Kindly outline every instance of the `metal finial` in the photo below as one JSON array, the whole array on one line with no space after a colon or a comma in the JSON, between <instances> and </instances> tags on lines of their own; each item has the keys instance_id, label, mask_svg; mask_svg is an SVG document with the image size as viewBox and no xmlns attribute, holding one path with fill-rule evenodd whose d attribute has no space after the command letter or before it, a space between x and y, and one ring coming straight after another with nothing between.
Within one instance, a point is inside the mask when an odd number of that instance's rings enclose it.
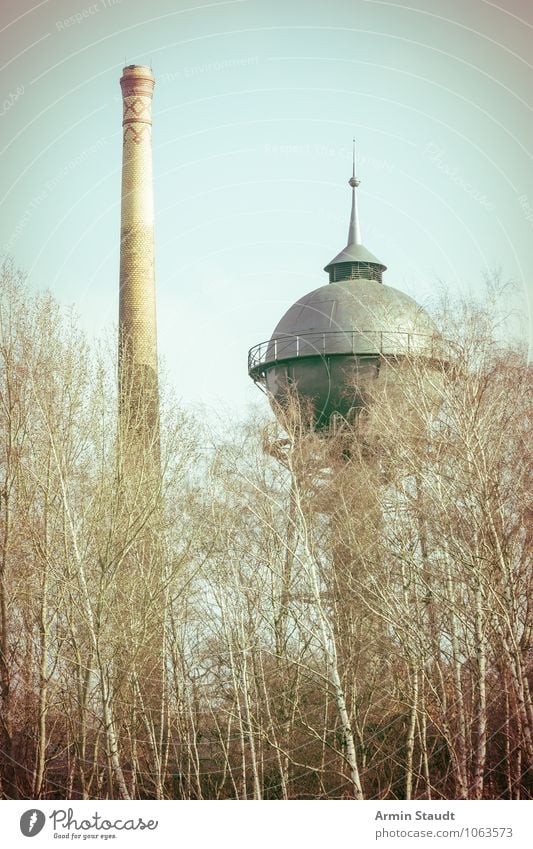
<instances>
[{"instance_id":1,"label":"metal finial","mask_svg":"<svg viewBox=\"0 0 533 849\"><path fill-rule=\"evenodd\" d=\"M361 235L359 223L357 204L357 198L355 190L360 184L360 182L355 175L355 137L353 140L353 171L352 176L349 181L349 184L352 188L352 202L350 222L348 236L348 245L357 244L361 244Z\"/></svg>"},{"instance_id":2,"label":"metal finial","mask_svg":"<svg viewBox=\"0 0 533 849\"><path fill-rule=\"evenodd\" d=\"M354 189L360 185L360 180L356 179L355 164L356 153L355 144L355 138L353 138L353 169L352 176L349 181L349 185Z\"/></svg>"}]
</instances>

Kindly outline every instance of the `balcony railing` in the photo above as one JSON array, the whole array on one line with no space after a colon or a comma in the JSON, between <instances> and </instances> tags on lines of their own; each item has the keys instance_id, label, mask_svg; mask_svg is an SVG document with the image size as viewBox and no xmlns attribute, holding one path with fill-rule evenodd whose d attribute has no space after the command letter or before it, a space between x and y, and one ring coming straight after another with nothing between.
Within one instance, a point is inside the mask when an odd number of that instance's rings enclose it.
<instances>
[{"instance_id":1,"label":"balcony railing","mask_svg":"<svg viewBox=\"0 0 533 849\"><path fill-rule=\"evenodd\" d=\"M250 376L256 379L263 375L268 368L280 362L309 357L323 357L333 355L372 355L395 356L417 355L432 358L443 359L445 343L437 334L433 335L400 331L379 331L342 330L338 331L313 332L296 335L285 335L265 341L251 348L248 353L248 369Z\"/></svg>"}]
</instances>

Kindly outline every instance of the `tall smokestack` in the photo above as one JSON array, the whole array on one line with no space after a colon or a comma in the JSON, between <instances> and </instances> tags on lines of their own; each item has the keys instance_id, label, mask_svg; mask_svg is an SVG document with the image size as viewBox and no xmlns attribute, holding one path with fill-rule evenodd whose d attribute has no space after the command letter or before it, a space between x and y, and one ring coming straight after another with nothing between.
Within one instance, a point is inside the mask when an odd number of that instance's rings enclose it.
<instances>
[{"instance_id":1,"label":"tall smokestack","mask_svg":"<svg viewBox=\"0 0 533 849\"><path fill-rule=\"evenodd\" d=\"M154 261L154 214L152 160L152 99L155 80L149 66L129 65L123 69L123 75L120 81L123 101L123 152L121 206L119 331L119 420L126 445L133 443L145 453L159 456L159 420L156 311Z\"/></svg>"},{"instance_id":2,"label":"tall smokestack","mask_svg":"<svg viewBox=\"0 0 533 849\"><path fill-rule=\"evenodd\" d=\"M117 653L125 671L123 687L132 687L144 709L154 739L163 739L162 723L165 716L165 660L164 619L154 607L154 598L162 602L165 597L161 539L159 417L154 259L154 214L152 160L152 123L151 114L154 79L150 67L131 65L124 68L120 82L123 102L123 147L121 213L119 327L119 406L117 468L120 492L113 523L118 530L116 583L117 591L116 609L121 611L121 634L117 638ZM153 775L149 765L143 781L156 798L162 798L161 774L154 765ZM136 732L140 741L146 736L146 729L140 722Z\"/></svg>"}]
</instances>

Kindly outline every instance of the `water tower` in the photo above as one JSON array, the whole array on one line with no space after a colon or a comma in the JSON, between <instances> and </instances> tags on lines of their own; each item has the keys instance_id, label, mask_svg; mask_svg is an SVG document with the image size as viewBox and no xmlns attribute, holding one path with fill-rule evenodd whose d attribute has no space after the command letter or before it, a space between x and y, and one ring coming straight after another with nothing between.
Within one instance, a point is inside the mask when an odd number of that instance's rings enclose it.
<instances>
[{"instance_id":1,"label":"water tower","mask_svg":"<svg viewBox=\"0 0 533 849\"><path fill-rule=\"evenodd\" d=\"M362 244L358 213L357 190L360 183L355 174L355 146L354 142L353 172L349 182L352 192L352 202L347 244L325 267L330 282L306 294L290 307L275 327L270 339L251 348L248 355L249 376L268 393L275 411L282 410L291 388L310 410L311 425L315 430L324 432L339 421L354 421L364 402L365 387L386 374L390 376L414 356L436 359L439 336L431 318L412 298L399 290L383 284L382 276L387 267Z\"/></svg>"}]
</instances>

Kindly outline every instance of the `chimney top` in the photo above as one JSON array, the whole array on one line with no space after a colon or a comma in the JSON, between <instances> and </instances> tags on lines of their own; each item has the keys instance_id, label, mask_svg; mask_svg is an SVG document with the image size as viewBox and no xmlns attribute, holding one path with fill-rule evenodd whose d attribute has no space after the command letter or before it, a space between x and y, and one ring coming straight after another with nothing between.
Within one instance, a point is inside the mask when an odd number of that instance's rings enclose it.
<instances>
[{"instance_id":1,"label":"chimney top","mask_svg":"<svg viewBox=\"0 0 533 849\"><path fill-rule=\"evenodd\" d=\"M131 64L133 65L128 65L123 68L123 75L134 76L142 75L146 75L153 76L151 66Z\"/></svg>"},{"instance_id":2,"label":"chimney top","mask_svg":"<svg viewBox=\"0 0 533 849\"><path fill-rule=\"evenodd\" d=\"M144 65L128 65L123 68L123 74L120 80L123 96L139 95L151 97L155 83L155 79L151 67Z\"/></svg>"}]
</instances>

